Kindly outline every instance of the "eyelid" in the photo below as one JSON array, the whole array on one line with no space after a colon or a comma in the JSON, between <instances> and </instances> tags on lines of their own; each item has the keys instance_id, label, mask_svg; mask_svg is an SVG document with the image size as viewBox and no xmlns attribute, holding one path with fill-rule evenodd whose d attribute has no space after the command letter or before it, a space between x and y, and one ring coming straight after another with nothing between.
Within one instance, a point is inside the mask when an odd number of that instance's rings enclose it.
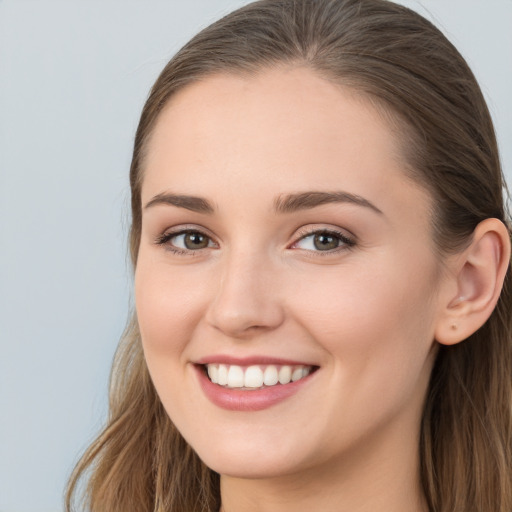
<instances>
[{"instance_id":1,"label":"eyelid","mask_svg":"<svg viewBox=\"0 0 512 512\"><path fill-rule=\"evenodd\" d=\"M210 234L208 230L200 226L194 225L179 225L165 230L160 234L155 237L154 242L156 245L163 246L165 249L178 254L194 255L208 249L213 248L209 246L201 249L183 249L179 247L173 246L170 242L171 239L178 236L190 233L198 233L206 237L218 248L218 243L213 235Z\"/></svg>"},{"instance_id":2,"label":"eyelid","mask_svg":"<svg viewBox=\"0 0 512 512\"><path fill-rule=\"evenodd\" d=\"M303 250L307 252L316 253L320 255L326 255L348 250L356 245L356 237L346 230L336 227L331 227L319 225L317 226L312 226L300 228L296 233L295 240L289 248ZM313 251L315 250L297 248L296 245L301 241L309 237L323 233L333 235L339 238L341 242L339 246L334 249L322 251L320 250Z\"/></svg>"},{"instance_id":3,"label":"eyelid","mask_svg":"<svg viewBox=\"0 0 512 512\"><path fill-rule=\"evenodd\" d=\"M294 249L298 249L308 253L315 253L315 255L327 255L349 250L356 245L356 237L347 230L338 227L322 225L308 225L297 230L294 236L294 242L287 248ZM178 254L189 255L197 255L205 250L220 247L215 237L204 227L196 225L179 225L165 230L154 238L154 244L163 246L165 249ZM306 238L322 233L335 236L340 239L340 245L336 248L323 251L319 250L303 249L296 247L298 243ZM184 249L173 245L169 243L172 238L189 233L198 233L205 236L209 239L209 246L198 249ZM214 246L210 246L210 241Z\"/></svg>"}]
</instances>

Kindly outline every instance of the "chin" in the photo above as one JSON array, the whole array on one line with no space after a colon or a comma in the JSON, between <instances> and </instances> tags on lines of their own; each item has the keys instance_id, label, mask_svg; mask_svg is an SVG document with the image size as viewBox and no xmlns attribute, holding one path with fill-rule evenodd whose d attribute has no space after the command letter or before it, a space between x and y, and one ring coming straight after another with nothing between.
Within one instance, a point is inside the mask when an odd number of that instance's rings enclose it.
<instances>
[{"instance_id":1,"label":"chin","mask_svg":"<svg viewBox=\"0 0 512 512\"><path fill-rule=\"evenodd\" d=\"M248 460L244 457L237 455L231 457L224 455L202 458L203 462L211 469L221 475L242 479L256 479L273 478L285 475L297 470L296 465L284 464L282 460L259 460L255 458Z\"/></svg>"},{"instance_id":2,"label":"chin","mask_svg":"<svg viewBox=\"0 0 512 512\"><path fill-rule=\"evenodd\" d=\"M220 474L236 478L253 479L269 478L281 476L294 472L301 466L301 458L297 456L297 450L291 450L281 444L278 449L272 449L273 443L250 442L251 437L238 440L229 439L224 443L210 440L209 446L197 446L191 445L203 462L211 469Z\"/></svg>"}]
</instances>

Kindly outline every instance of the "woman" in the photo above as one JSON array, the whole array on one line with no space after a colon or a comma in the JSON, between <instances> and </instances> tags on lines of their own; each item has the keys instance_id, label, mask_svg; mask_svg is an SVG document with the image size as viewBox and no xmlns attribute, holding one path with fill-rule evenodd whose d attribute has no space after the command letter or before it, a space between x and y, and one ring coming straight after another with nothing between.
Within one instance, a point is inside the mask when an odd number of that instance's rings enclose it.
<instances>
[{"instance_id":1,"label":"woman","mask_svg":"<svg viewBox=\"0 0 512 512\"><path fill-rule=\"evenodd\" d=\"M113 368L109 424L77 465L68 494L68 510L78 479L89 469L86 503L92 511L306 511L511 511L512 413L511 351L510 236L502 196L504 185L492 123L477 83L461 56L437 29L412 11L383 0L263 0L234 12L199 33L169 62L151 91L137 131L131 170L132 204L131 254L135 272L136 313L123 339Z\"/></svg>"}]
</instances>

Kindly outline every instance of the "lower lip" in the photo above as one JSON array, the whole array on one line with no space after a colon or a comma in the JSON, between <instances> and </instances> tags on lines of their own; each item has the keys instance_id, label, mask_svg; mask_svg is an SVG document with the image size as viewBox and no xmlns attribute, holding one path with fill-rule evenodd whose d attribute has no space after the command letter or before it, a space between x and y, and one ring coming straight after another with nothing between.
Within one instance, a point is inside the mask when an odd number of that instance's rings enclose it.
<instances>
[{"instance_id":1,"label":"lower lip","mask_svg":"<svg viewBox=\"0 0 512 512\"><path fill-rule=\"evenodd\" d=\"M249 390L226 388L211 382L205 373L204 367L195 365L196 370L202 390L210 401L217 406L224 409L234 411L256 411L266 409L283 401L295 394L305 385L309 382L314 373L288 384L278 384L261 389Z\"/></svg>"}]
</instances>

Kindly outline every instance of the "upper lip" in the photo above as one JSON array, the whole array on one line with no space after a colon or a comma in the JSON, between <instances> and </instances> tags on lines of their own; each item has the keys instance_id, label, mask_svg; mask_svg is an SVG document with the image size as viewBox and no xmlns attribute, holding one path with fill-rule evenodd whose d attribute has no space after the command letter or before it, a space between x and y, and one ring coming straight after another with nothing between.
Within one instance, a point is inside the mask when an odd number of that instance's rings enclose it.
<instances>
[{"instance_id":1,"label":"upper lip","mask_svg":"<svg viewBox=\"0 0 512 512\"><path fill-rule=\"evenodd\" d=\"M242 366L261 365L278 365L301 366L318 366L311 363L283 358L272 357L268 356L259 356L257 355L245 357L235 357L227 355L222 355L214 355L206 356L195 361L195 364L201 365L214 364L221 364Z\"/></svg>"}]
</instances>

